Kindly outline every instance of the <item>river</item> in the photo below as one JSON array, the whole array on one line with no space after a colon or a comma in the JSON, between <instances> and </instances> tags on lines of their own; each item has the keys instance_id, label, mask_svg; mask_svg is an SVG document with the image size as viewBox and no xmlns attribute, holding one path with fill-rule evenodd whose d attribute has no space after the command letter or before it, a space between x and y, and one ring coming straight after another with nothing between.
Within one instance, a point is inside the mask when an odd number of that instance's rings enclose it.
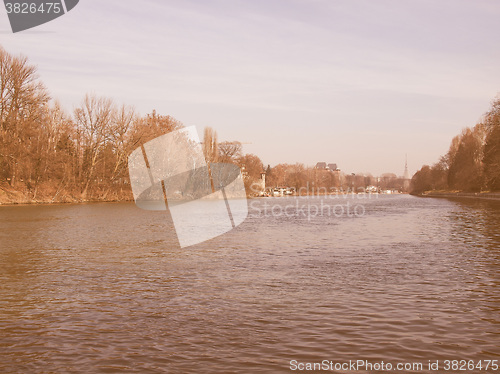
<instances>
[{"instance_id":1,"label":"river","mask_svg":"<svg viewBox=\"0 0 500 374\"><path fill-rule=\"evenodd\" d=\"M327 361L338 363L352 361L425 363L423 372L435 372L427 369L429 360L444 365L444 360L499 360L500 354L500 203L492 201L466 201L412 197L405 195L364 196L335 198L271 198L250 200L250 215L244 223L227 234L192 247L180 249L168 213L142 211L131 203L0 207L0 373L273 373L302 372L297 365ZM490 369L464 372L500 372Z\"/></svg>"}]
</instances>

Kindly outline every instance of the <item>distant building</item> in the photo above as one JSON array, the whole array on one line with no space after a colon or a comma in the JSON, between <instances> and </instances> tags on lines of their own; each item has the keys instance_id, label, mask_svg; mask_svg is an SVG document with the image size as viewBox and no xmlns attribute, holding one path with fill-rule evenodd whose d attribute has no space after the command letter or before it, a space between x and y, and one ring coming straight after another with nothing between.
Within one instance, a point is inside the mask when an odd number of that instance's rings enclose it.
<instances>
[{"instance_id":1,"label":"distant building","mask_svg":"<svg viewBox=\"0 0 500 374\"><path fill-rule=\"evenodd\" d=\"M403 190L404 192L408 192L410 191L411 177L408 168L407 157L406 155L405 166L405 170L403 176L404 181L403 186Z\"/></svg>"},{"instance_id":2,"label":"distant building","mask_svg":"<svg viewBox=\"0 0 500 374\"><path fill-rule=\"evenodd\" d=\"M336 171L339 170L336 163L329 163L328 165L328 169L332 171Z\"/></svg>"},{"instance_id":3,"label":"distant building","mask_svg":"<svg viewBox=\"0 0 500 374\"><path fill-rule=\"evenodd\" d=\"M314 168L318 170L324 170L335 171L339 171L338 167L336 163L328 163L328 164L325 162L318 162Z\"/></svg>"},{"instance_id":4,"label":"distant building","mask_svg":"<svg viewBox=\"0 0 500 374\"><path fill-rule=\"evenodd\" d=\"M405 166L405 170L403 175L403 179L408 180L410 180L411 179L410 174L408 169L407 156L406 157Z\"/></svg>"},{"instance_id":5,"label":"distant building","mask_svg":"<svg viewBox=\"0 0 500 374\"><path fill-rule=\"evenodd\" d=\"M261 171L261 176L260 183L262 192L265 191L266 187L266 173L264 170L262 173Z\"/></svg>"}]
</instances>

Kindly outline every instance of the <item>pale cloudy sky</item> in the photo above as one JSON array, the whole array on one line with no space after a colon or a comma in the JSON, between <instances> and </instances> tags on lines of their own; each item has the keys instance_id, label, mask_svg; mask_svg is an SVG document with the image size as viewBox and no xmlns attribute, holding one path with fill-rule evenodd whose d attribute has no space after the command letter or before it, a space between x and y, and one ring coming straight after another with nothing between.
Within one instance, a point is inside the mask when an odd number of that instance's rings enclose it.
<instances>
[{"instance_id":1,"label":"pale cloudy sky","mask_svg":"<svg viewBox=\"0 0 500 374\"><path fill-rule=\"evenodd\" d=\"M175 117L186 125L196 125L201 133L204 126L212 126L223 140L237 140L252 143L244 146L245 152L257 154L265 164L301 162L313 166L317 161L336 162L345 172L403 173L406 152L412 174L425 163L433 163L446 152L452 137L464 127L474 125L500 91L500 2L496 0L392 0L265 0L172 1L168 0L80 0L80 4L65 16L29 31L12 35L5 10L0 9L0 44L11 53L25 55L38 66L41 77L52 94L70 113L88 91L135 106L142 115L152 110Z\"/></svg>"}]
</instances>

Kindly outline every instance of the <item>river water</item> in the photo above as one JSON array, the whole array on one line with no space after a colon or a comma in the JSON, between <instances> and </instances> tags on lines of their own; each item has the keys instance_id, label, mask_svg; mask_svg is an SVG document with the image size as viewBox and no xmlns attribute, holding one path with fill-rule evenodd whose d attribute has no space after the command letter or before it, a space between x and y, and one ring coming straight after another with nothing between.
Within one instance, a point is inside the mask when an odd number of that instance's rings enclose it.
<instances>
[{"instance_id":1,"label":"river water","mask_svg":"<svg viewBox=\"0 0 500 374\"><path fill-rule=\"evenodd\" d=\"M142 211L130 203L74 205L0 207L0 373L274 373L301 372L296 365L326 360L338 363L351 361L425 363L423 372L434 372L427 369L429 359L444 366L444 360L499 360L500 352L500 202L416 198L404 195L371 197L366 195L334 199L304 198L274 198L250 200L250 217L232 232L193 247L180 249L168 213ZM458 372L500 372L485 368Z\"/></svg>"}]
</instances>

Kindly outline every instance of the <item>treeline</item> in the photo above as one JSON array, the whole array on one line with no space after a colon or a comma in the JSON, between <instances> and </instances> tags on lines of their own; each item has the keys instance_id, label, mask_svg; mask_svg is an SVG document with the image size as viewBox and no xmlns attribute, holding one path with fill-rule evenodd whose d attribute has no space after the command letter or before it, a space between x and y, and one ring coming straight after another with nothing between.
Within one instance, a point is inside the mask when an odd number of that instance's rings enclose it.
<instances>
[{"instance_id":1,"label":"treeline","mask_svg":"<svg viewBox=\"0 0 500 374\"><path fill-rule=\"evenodd\" d=\"M65 113L57 102L51 99L46 88L38 77L35 66L29 64L25 57L13 56L0 47L0 179L4 193L2 200L39 201L71 201L101 199L106 200L120 200L132 197L128 181L127 162L128 154L139 145L161 134L181 127L180 123L171 117L154 113L139 117L131 106L119 106L110 99L87 95L71 115Z\"/></svg>"},{"instance_id":2,"label":"treeline","mask_svg":"<svg viewBox=\"0 0 500 374\"><path fill-rule=\"evenodd\" d=\"M138 115L133 107L117 104L111 99L88 94L71 114L66 113L56 101L52 99L37 73L36 67L29 64L27 58L10 54L0 47L0 202L62 201L67 202L97 200L132 200L128 171L128 155L139 146L161 135L183 127L182 123L171 117L153 112L143 116ZM209 162L233 162L246 167L245 182L248 186L260 177L262 162L255 155L243 155L241 142L217 142L215 132L209 128L205 132L204 149Z\"/></svg>"},{"instance_id":3,"label":"treeline","mask_svg":"<svg viewBox=\"0 0 500 374\"><path fill-rule=\"evenodd\" d=\"M435 164L431 166L425 165L413 176L411 183L411 190L415 195L428 191L448 190L467 192L500 191L500 96L493 101L491 108L483 117L480 123L473 127L464 129L461 134L453 138L448 152Z\"/></svg>"}]
</instances>

